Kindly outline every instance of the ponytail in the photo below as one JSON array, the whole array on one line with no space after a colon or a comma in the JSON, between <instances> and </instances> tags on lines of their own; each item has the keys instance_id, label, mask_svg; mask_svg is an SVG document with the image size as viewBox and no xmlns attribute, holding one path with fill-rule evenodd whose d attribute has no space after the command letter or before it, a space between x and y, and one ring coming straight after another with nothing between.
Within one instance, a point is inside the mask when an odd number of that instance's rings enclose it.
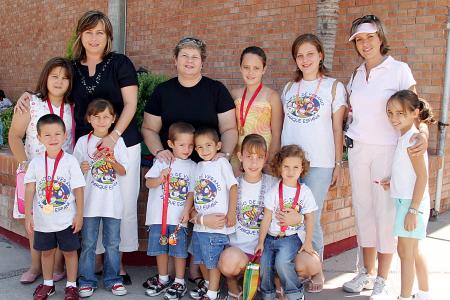
<instances>
[{"instance_id":1,"label":"ponytail","mask_svg":"<svg viewBox=\"0 0 450 300\"><path fill-rule=\"evenodd\" d=\"M434 116L432 109L430 105L426 100L422 98L418 98L419 102L419 115L418 117L420 121L428 125L430 125L436 123L436 119L435 121Z\"/></svg>"}]
</instances>

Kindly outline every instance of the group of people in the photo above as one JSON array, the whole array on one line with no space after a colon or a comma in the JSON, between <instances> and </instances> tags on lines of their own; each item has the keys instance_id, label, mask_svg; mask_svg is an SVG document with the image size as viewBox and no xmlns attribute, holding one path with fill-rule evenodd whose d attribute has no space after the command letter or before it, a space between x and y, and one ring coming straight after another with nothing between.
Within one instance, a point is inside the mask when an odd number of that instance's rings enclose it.
<instances>
[{"instance_id":1,"label":"group of people","mask_svg":"<svg viewBox=\"0 0 450 300\"><path fill-rule=\"evenodd\" d=\"M323 63L325 53L320 39L312 34L302 34L292 44L292 55L296 68L295 78L286 84L281 94L262 84L268 58L262 49L254 46L245 49L240 56L240 69L245 86L229 92L222 83L202 75L201 71L207 55L205 42L193 37L182 38L173 50L177 76L157 86L146 105L141 132L134 119L137 103L137 78L133 64L126 56L111 52L112 27L108 18L100 11L88 11L78 21L73 62L59 57L49 60L42 71L34 94L26 93L18 100L9 135L10 147L21 168L26 170L24 199L16 192L15 212L25 218L33 263L20 282L33 283L42 272L44 280L35 290L34 299L45 299L55 293L54 282L67 277L66 300L92 296L98 285L97 275L101 270L104 287L116 295L126 295L131 279L121 262L121 252L137 251L137 200L140 171L140 143L142 138L156 159L145 177L149 192L146 221L148 228L148 256L156 256L158 272L143 283L147 296L164 295L165 299L179 299L187 293L185 280L186 258L191 255L189 276L198 287L188 293L193 299L217 300L221 274L227 278L228 299L240 299L242 290L239 281L247 263L260 257L260 290L264 299L304 299L304 291L321 292L325 280L321 266L324 246L320 218L326 193L336 182L343 164L344 118L349 110L353 120L344 134L348 153L358 241L364 265L357 276L343 286L345 291L354 293L373 288L371 300L390 298L386 284L397 236L402 268L402 285L400 299L411 299L415 269L419 283L416 299L430 300L425 259L419 250L419 240L425 238L430 203L427 181L427 155L428 125L433 121L429 105L416 95L414 78L408 65L387 55L389 48L381 21L373 14L359 18L352 23L349 40L364 61L351 75L347 87L329 76Z\"/></svg>"}]
</instances>

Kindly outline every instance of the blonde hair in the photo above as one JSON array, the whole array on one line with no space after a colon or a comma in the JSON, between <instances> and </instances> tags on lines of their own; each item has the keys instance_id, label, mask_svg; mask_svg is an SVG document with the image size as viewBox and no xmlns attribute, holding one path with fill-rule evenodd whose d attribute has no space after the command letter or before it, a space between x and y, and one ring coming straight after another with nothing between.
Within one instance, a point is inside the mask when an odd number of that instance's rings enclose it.
<instances>
[{"instance_id":1,"label":"blonde hair","mask_svg":"<svg viewBox=\"0 0 450 300\"><path fill-rule=\"evenodd\" d=\"M109 19L103 12L96 10L92 10L85 13L78 21L76 32L77 37L73 45L73 56L75 60L81 61L86 59L86 52L81 40L82 33L95 27L100 21L104 26L105 33L107 37L107 44L104 50L103 57L107 55L112 51L112 47L113 33L112 25Z\"/></svg>"}]
</instances>

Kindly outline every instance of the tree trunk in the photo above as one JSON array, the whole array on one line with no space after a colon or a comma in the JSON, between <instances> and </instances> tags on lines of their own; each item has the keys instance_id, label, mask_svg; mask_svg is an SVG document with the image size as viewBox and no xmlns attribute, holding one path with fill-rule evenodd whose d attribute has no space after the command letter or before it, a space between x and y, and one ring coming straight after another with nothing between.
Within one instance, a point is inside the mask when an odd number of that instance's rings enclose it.
<instances>
[{"instance_id":1,"label":"tree trunk","mask_svg":"<svg viewBox=\"0 0 450 300\"><path fill-rule=\"evenodd\" d=\"M330 70L332 69L336 35L337 25L338 22L339 0L317 0L317 35L321 40L324 46L325 56L324 65Z\"/></svg>"}]
</instances>

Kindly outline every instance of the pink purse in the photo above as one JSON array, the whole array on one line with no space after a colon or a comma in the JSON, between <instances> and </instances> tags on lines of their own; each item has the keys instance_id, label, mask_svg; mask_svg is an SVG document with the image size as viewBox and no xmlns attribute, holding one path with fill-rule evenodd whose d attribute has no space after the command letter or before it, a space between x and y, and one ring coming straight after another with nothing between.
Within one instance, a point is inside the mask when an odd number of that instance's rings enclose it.
<instances>
[{"instance_id":1,"label":"pink purse","mask_svg":"<svg viewBox=\"0 0 450 300\"><path fill-rule=\"evenodd\" d=\"M17 204L18 212L21 214L25 214L25 184L24 186L25 168L20 163L19 166L16 172L16 192Z\"/></svg>"}]
</instances>

